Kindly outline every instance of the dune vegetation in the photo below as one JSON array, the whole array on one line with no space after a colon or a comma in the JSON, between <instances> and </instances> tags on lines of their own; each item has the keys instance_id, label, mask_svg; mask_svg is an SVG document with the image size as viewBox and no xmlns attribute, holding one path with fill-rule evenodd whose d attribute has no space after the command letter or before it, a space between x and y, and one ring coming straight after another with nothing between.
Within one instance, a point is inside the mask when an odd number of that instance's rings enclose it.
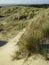
<instances>
[{"instance_id":1,"label":"dune vegetation","mask_svg":"<svg viewBox=\"0 0 49 65\"><path fill-rule=\"evenodd\" d=\"M22 36L19 42L18 41L19 51L16 52L16 58L26 58L27 56L27 58L32 55L35 54L40 54L44 56L46 60L47 58L48 60L48 54L46 50L42 45L43 44L47 44L47 42L45 41L49 40L49 7L47 8L41 8L41 9L37 15L36 13L36 17L35 15L32 21L30 20L31 23L30 26L28 26L25 33L24 32L24 36L23 34ZM49 45L49 42L48 43Z\"/></svg>"},{"instance_id":2,"label":"dune vegetation","mask_svg":"<svg viewBox=\"0 0 49 65\"><path fill-rule=\"evenodd\" d=\"M16 36L15 35L22 29L25 28L34 16L39 12L40 8L37 8L25 6L0 6L0 39L7 40L7 41L12 38Z\"/></svg>"},{"instance_id":3,"label":"dune vegetation","mask_svg":"<svg viewBox=\"0 0 49 65\"><path fill-rule=\"evenodd\" d=\"M47 60L47 54L46 49L42 47L42 44L45 44L43 43L49 39L49 6L45 8L46 7L40 7L26 6L1 6L0 9L0 40L6 40L7 41L12 38L16 36L14 35L18 35L16 34L24 28L26 28L26 30L24 34L22 36L19 42L18 43L19 51L16 51L16 56L14 57L15 59L18 58L22 58L31 56L33 54L39 54L43 55ZM30 23L31 21L31 25Z\"/></svg>"}]
</instances>

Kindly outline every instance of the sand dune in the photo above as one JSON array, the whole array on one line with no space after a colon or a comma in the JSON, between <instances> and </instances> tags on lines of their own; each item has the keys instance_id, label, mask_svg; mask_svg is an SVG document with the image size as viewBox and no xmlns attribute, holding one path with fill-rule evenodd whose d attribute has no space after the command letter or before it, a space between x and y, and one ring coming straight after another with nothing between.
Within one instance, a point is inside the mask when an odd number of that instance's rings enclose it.
<instances>
[{"instance_id":1,"label":"sand dune","mask_svg":"<svg viewBox=\"0 0 49 65\"><path fill-rule=\"evenodd\" d=\"M35 60L32 56L24 63L24 61L25 59L18 60L12 61L12 55L14 54L15 50L18 50L19 49L18 46L15 46L18 42L21 37L26 30L26 28L23 29L23 30L18 33L18 35L10 40L9 41L7 44L1 47L0 48L0 65L49 65L49 61L45 61L39 54L36 58Z\"/></svg>"},{"instance_id":2,"label":"sand dune","mask_svg":"<svg viewBox=\"0 0 49 65\"><path fill-rule=\"evenodd\" d=\"M12 39L5 45L0 48L0 65L13 65L9 63L11 63L11 55L15 52L16 48L18 51L18 49L17 45L15 48L15 44L17 44L17 43L25 31L27 29L22 29L24 30L20 31L16 37Z\"/></svg>"}]
</instances>

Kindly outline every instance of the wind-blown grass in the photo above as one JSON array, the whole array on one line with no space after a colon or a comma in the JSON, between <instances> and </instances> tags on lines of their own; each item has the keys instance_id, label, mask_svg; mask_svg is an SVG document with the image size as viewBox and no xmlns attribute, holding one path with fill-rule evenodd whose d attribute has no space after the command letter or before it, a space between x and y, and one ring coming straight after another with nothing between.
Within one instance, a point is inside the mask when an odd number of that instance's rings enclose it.
<instances>
[{"instance_id":1,"label":"wind-blown grass","mask_svg":"<svg viewBox=\"0 0 49 65\"><path fill-rule=\"evenodd\" d=\"M47 53L45 49L44 51L44 48L40 45L43 44L44 41L48 39L49 35L49 20L48 16L49 18L47 11L48 10L44 10L43 14L41 14L42 10L40 13L33 21L31 25L29 26L24 34L18 43L19 49L21 55L26 57L27 56L28 57L32 55L33 54L40 54L44 55L45 59L49 58L47 57ZM45 11L45 15L44 13ZM19 56L19 55L18 54L18 56Z\"/></svg>"},{"instance_id":2,"label":"wind-blown grass","mask_svg":"<svg viewBox=\"0 0 49 65\"><path fill-rule=\"evenodd\" d=\"M39 8L29 7L28 6L5 6L3 7L4 6L0 7L0 30L1 32L0 32L0 39L4 39L5 38L9 40L11 38L14 37L17 33L18 32L27 26L28 24L30 19L31 20L37 13L35 13L35 11L37 12L37 10L39 11L40 9ZM5 37L3 38L3 37Z\"/></svg>"}]
</instances>

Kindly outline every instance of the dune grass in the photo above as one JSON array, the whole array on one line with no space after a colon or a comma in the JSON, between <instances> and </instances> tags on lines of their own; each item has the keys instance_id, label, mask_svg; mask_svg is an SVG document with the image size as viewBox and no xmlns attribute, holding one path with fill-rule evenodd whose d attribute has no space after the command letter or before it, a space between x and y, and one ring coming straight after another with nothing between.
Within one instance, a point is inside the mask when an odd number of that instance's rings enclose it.
<instances>
[{"instance_id":1,"label":"dune grass","mask_svg":"<svg viewBox=\"0 0 49 65\"><path fill-rule=\"evenodd\" d=\"M35 13L35 10L37 12L37 9L39 11L41 9L32 7L24 6L5 6L3 7L4 6L0 7L0 39L5 39L3 38L8 39L9 39L15 36L17 33L18 32L27 26L29 22L29 20L31 20L37 13Z\"/></svg>"},{"instance_id":2,"label":"dune grass","mask_svg":"<svg viewBox=\"0 0 49 65\"><path fill-rule=\"evenodd\" d=\"M15 37L16 34L24 28L27 27L27 29L23 36L21 38L19 42L18 41L19 50L20 48L19 52L16 52L18 58L19 54L23 57L27 57L26 56L28 57L32 55L32 54L42 54L43 55L47 58L46 50L43 50L42 46L41 48L41 45L45 40L49 38L49 7L47 8L42 7L44 8L40 7L42 8L35 7L31 6L33 7L29 6L31 7L27 6L3 6L5 7L0 7L0 40L4 39L8 40L13 37ZM32 23L28 28L28 23L31 22L32 18L33 19ZM42 53L41 53L41 49L42 49Z\"/></svg>"},{"instance_id":3,"label":"dune grass","mask_svg":"<svg viewBox=\"0 0 49 65\"><path fill-rule=\"evenodd\" d=\"M48 16L49 12L46 11L49 10L48 8L47 10L45 9L42 11L41 9L40 13L35 17L37 18L32 18L35 20L33 20L31 25L28 27L27 28L26 32L24 34L21 38L19 42L18 41L19 51L20 53L23 57L24 59L24 55L26 57L27 56L28 57L32 55L33 54L40 54L44 56L46 60L48 58L47 54L46 49L45 49L40 45L44 43L43 42L49 38L49 14ZM18 56L19 58L19 53ZM41 13L42 13L42 14L41 15ZM45 13L45 14L44 15L44 13ZM20 58L21 58L21 57L20 56Z\"/></svg>"}]
</instances>

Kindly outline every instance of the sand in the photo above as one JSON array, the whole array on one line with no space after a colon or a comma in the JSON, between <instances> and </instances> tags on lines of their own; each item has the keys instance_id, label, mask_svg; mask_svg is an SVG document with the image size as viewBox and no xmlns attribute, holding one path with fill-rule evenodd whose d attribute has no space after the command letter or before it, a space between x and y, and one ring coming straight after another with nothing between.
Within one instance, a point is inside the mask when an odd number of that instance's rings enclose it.
<instances>
[{"instance_id":1,"label":"sand","mask_svg":"<svg viewBox=\"0 0 49 65\"><path fill-rule=\"evenodd\" d=\"M15 46L18 42L21 37L25 31L27 29L24 29L18 33L18 35L10 40L9 41L7 44L1 47L0 48L0 65L49 65L49 61L44 60L41 56L42 55L37 55L35 59L32 55L24 64L24 61L25 59L18 60L12 61L12 55L14 54L15 50L19 50L18 46Z\"/></svg>"}]
</instances>

